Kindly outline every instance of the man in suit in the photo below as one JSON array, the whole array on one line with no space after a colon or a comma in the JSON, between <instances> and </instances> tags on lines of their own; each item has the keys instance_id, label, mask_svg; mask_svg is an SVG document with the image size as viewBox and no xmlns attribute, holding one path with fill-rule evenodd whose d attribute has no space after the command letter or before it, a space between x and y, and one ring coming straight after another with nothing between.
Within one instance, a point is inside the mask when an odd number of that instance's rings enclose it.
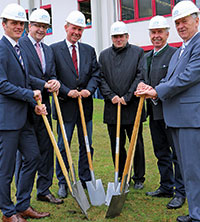
<instances>
[{"instance_id":1,"label":"man in suit","mask_svg":"<svg viewBox=\"0 0 200 222\"><path fill-rule=\"evenodd\" d=\"M143 59L144 53L142 49L134 45L128 43L129 36L126 24L122 22L115 22L111 27L111 36L113 45L101 52L99 60L101 71L101 79L100 90L105 99L104 116L104 121L107 125L108 131L110 138L113 163L115 163L116 134L117 114L117 104L121 102L121 119L119 164L119 176L121 179L122 176L126 159L126 151L125 147L126 139L126 133L130 142L135 118L138 106L139 98L133 95L137 85L143 76ZM142 122L139 129L139 131L134 160L134 175L133 177L135 189L143 189L145 170L144 147L142 133ZM142 121L146 120L143 111L142 117Z\"/></svg>"},{"instance_id":2,"label":"man in suit","mask_svg":"<svg viewBox=\"0 0 200 222\"><path fill-rule=\"evenodd\" d=\"M40 156L39 150L33 127L30 121L31 114L29 109L35 109L36 114L47 114L45 105L39 107L34 99L41 96L40 90L36 90L32 91L29 84L28 67L27 59L25 53L18 44L18 41L24 29L24 23L26 20L26 14L24 8L17 4L10 4L6 6L1 15L2 20L2 24L4 31L4 35L0 41L0 108L1 112L0 119L0 199L0 208L3 214L2 221L5 222L25 222L25 218L41 218L51 215L48 213L40 213L34 210L30 205L30 197L33 187L36 170L39 162ZM24 157L24 164L20 172L16 195L17 202L15 206L10 198L11 188L11 184L13 177L15 166L15 159L17 150L18 148Z\"/></svg>"},{"instance_id":3,"label":"man in suit","mask_svg":"<svg viewBox=\"0 0 200 222\"><path fill-rule=\"evenodd\" d=\"M67 34L67 38L63 41L51 45L55 60L57 77L61 84L59 92L59 100L63 117L68 140L70 145L75 125L77 126L79 143L79 177L84 187L85 187L85 182L91 180L83 132L80 117L78 103L79 95L82 99L88 135L91 151L93 154L92 141L92 122L93 104L92 95L96 90L99 80L99 69L94 48L86 44L78 42L82 35L85 25L85 17L80 11L72 11L68 16L66 20L65 30ZM61 170L58 160L56 163L56 172L59 183L59 188L58 195L64 198L67 194L67 189L66 182ZM65 163L68 168L67 159L64 146L60 128L58 123L58 145ZM55 111L54 113L54 118L56 118Z\"/></svg>"},{"instance_id":4,"label":"man in suit","mask_svg":"<svg viewBox=\"0 0 200 222\"><path fill-rule=\"evenodd\" d=\"M162 106L162 102L158 99L156 102L148 98L147 103L147 115L149 115L149 123L153 145L155 155L159 161L157 163L160 174L160 187L155 191L151 192L147 192L146 195L154 197L172 197L175 192L174 198L167 204L167 208L172 209L180 208L185 201L185 192L182 178L173 143L171 134L169 128L166 127L163 117ZM176 48L171 47L167 44L167 40L169 35L169 25L166 19L162 16L155 16L150 20L149 25L149 33L151 41L154 47L154 49L149 52L145 55L145 82L153 87L159 84L160 80L166 76L169 63L172 56L175 52ZM173 163L174 165L174 171L173 168Z\"/></svg>"},{"instance_id":5,"label":"man in suit","mask_svg":"<svg viewBox=\"0 0 200 222\"><path fill-rule=\"evenodd\" d=\"M170 127L175 148L184 183L189 210L189 215L177 217L177 221L185 222L196 221L200 221L200 170L200 163L199 159L200 155L200 151L199 147L200 141L200 99L199 95L200 87L200 35L198 31L199 19L198 17L199 11L195 4L190 1L181 1L173 7L172 17L175 22L176 28L179 35L183 40L183 44L181 48L175 52L171 59L166 77L154 88L143 83L140 83L136 92L137 95L145 94L147 98L150 97L154 99L159 98L163 104L163 109L164 119L167 126Z\"/></svg>"},{"instance_id":6,"label":"man in suit","mask_svg":"<svg viewBox=\"0 0 200 222\"><path fill-rule=\"evenodd\" d=\"M50 17L47 11L43 9L37 9L32 12L30 17L29 32L28 36L25 36L19 40L19 44L25 51L27 55L30 71L29 73L32 85L35 89L40 89L42 92L43 103L46 105L48 114L47 117L51 125L51 109L49 97L51 92L58 92L60 85L59 81L56 80L55 67L53 58L53 54L51 48L45 44L41 42L44 38L46 34L47 29L50 23ZM57 198L56 199L49 189L52 185L54 169L54 161L53 148L47 131L42 117L37 115L33 114L33 119L34 127L40 151L41 157L40 163L38 168L37 189L37 200L44 201L56 204L60 204L64 201ZM22 166L23 160L22 162L23 157L18 153L15 175L16 185L18 182L18 177Z\"/></svg>"}]
</instances>

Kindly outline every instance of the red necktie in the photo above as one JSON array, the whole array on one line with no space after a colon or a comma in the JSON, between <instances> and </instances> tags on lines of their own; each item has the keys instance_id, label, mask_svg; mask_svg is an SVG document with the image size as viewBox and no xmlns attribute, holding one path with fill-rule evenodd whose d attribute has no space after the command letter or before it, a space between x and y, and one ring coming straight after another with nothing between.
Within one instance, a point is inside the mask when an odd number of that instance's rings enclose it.
<instances>
[{"instance_id":1,"label":"red necktie","mask_svg":"<svg viewBox=\"0 0 200 222\"><path fill-rule=\"evenodd\" d=\"M72 44L73 49L72 50L72 59L74 66L76 70L77 75L79 75L78 72L77 57L77 55L75 47L77 46L73 45Z\"/></svg>"}]
</instances>

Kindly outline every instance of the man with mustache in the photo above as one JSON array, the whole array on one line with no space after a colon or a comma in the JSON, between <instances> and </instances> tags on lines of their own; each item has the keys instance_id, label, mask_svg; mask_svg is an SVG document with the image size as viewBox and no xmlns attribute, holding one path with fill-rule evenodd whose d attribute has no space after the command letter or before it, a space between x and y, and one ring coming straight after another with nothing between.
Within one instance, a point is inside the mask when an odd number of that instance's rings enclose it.
<instances>
[{"instance_id":1,"label":"man with mustache","mask_svg":"<svg viewBox=\"0 0 200 222\"><path fill-rule=\"evenodd\" d=\"M155 155L159 161L157 163L160 175L160 187L155 191L146 193L147 196L158 197L171 197L175 194L174 198L167 204L167 208L172 209L180 208L185 201L185 192L183 183L172 139L170 131L166 126L163 117L162 107L162 103L159 99L155 101L148 99L147 102L147 114L150 118L149 123L153 145ZM149 25L149 33L150 39L154 47L154 49L149 52L145 55L145 82L153 87L159 84L160 80L165 77L168 69L168 65L170 60L176 49L172 47L167 44L167 40L169 35L169 29L170 27L166 19L162 16L155 16L150 20Z\"/></svg>"}]
</instances>

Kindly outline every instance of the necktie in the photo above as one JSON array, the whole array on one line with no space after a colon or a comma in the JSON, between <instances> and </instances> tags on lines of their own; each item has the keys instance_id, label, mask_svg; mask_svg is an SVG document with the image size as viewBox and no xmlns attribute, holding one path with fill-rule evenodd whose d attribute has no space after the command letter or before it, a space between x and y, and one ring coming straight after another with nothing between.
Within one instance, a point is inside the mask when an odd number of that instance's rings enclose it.
<instances>
[{"instance_id":1,"label":"necktie","mask_svg":"<svg viewBox=\"0 0 200 222\"><path fill-rule=\"evenodd\" d=\"M41 50L40 45L39 43L35 43L36 47L36 50L41 63L42 68L43 67L43 63L42 54Z\"/></svg>"},{"instance_id":2,"label":"necktie","mask_svg":"<svg viewBox=\"0 0 200 222\"><path fill-rule=\"evenodd\" d=\"M185 44L183 42L182 47L179 55L179 59L180 58L185 49Z\"/></svg>"},{"instance_id":3,"label":"necktie","mask_svg":"<svg viewBox=\"0 0 200 222\"><path fill-rule=\"evenodd\" d=\"M72 50L72 59L74 66L76 70L77 75L79 75L78 72L77 57L77 55L75 47L77 46L73 45L72 44L73 49Z\"/></svg>"},{"instance_id":4,"label":"necktie","mask_svg":"<svg viewBox=\"0 0 200 222\"><path fill-rule=\"evenodd\" d=\"M23 68L24 68L24 65L23 60L21 54L20 49L18 44L17 43L14 47L17 54L20 62Z\"/></svg>"}]
</instances>

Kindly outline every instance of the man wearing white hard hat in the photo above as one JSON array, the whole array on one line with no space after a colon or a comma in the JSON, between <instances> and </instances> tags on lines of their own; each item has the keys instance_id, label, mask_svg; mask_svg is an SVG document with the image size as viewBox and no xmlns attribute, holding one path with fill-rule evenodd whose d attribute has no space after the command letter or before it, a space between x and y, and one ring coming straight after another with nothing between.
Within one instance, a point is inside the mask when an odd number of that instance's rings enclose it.
<instances>
[{"instance_id":1,"label":"man wearing white hard hat","mask_svg":"<svg viewBox=\"0 0 200 222\"><path fill-rule=\"evenodd\" d=\"M130 142L131 137L139 100L133 93L135 91L136 87L143 75L143 71L144 53L142 49L134 45L128 43L129 37L127 25L123 22L118 21L112 24L110 34L112 39L113 45L101 52L99 60L101 71L101 79L100 90L105 99L104 116L104 121L107 125L108 131L110 138L113 163L115 163L116 134L117 116L117 104L121 102L121 119L119 164L119 180L121 179L123 172L126 159L126 151L125 147L127 134ZM143 189L145 170L144 147L142 133L142 123L145 119L144 111L143 109L141 124L139 130L135 154L134 161L134 175L132 179L134 180L134 189Z\"/></svg>"},{"instance_id":2,"label":"man wearing white hard hat","mask_svg":"<svg viewBox=\"0 0 200 222\"><path fill-rule=\"evenodd\" d=\"M153 145L155 155L159 161L157 163L160 175L160 185L158 189L152 192L147 192L146 195L154 197L173 197L173 199L167 204L167 208L172 209L176 209L181 207L185 201L185 191L181 175L180 170L175 151L171 134L170 129L166 127L163 118L162 103L159 99L155 101L148 99L147 102L147 114L150 118L149 119L149 123ZM159 84L160 80L166 76L170 59L177 49L172 47L167 44L167 40L169 35L169 25L166 19L162 16L159 15L152 18L149 23L149 33L150 39L154 47L154 49L149 52L145 55L145 82L153 87Z\"/></svg>"},{"instance_id":3,"label":"man wearing white hard hat","mask_svg":"<svg viewBox=\"0 0 200 222\"><path fill-rule=\"evenodd\" d=\"M28 60L30 72L29 73L32 84L35 89L40 89L42 92L43 103L46 105L48 114L47 117L51 124L51 107L49 97L51 92L58 92L60 85L59 81L56 80L55 65L53 58L53 54L51 48L42 42L42 41L46 35L46 31L50 24L50 18L49 14L46 10L42 9L36 9L31 13L30 17L29 32L28 36L20 37L19 43L21 47L25 50ZM56 204L60 204L64 202L59 199L54 197L51 193L49 189L52 185L54 170L54 156L52 144L50 140L49 136L42 118L43 117L33 114L33 122L40 150L41 157L40 164L38 168L38 175L36 183L37 191L37 200L44 201ZM17 185L18 183L19 176L23 165L22 157L20 153L18 153L17 158L15 174L15 179Z\"/></svg>"},{"instance_id":4,"label":"man wearing white hard hat","mask_svg":"<svg viewBox=\"0 0 200 222\"><path fill-rule=\"evenodd\" d=\"M24 22L27 21L25 10L19 4L8 4L1 14L2 24L4 31L4 35L0 41L0 108L1 112L0 119L0 191L0 208L3 214L2 221L5 222L26 222L25 218L41 218L51 215L48 213L40 213L34 210L30 205L30 200L36 171L39 163L40 155L36 137L33 126L31 124L31 109L35 110L36 114L47 114L45 105L38 106L34 98L39 97L41 100L41 94L40 90L31 90L30 79L29 80L27 58L24 51L19 45L18 41L24 29ZM15 166L15 160L17 149L24 155L24 164L19 176L19 180L16 195L16 204L15 206L11 199L11 184L13 177Z\"/></svg>"},{"instance_id":5,"label":"man wearing white hard hat","mask_svg":"<svg viewBox=\"0 0 200 222\"><path fill-rule=\"evenodd\" d=\"M77 126L79 143L79 176L84 188L85 186L85 182L91 180L86 150L83 133L80 117L78 103L78 97L82 98L83 105L90 147L93 154L92 141L92 124L93 102L92 96L96 89L99 81L99 67L96 58L96 54L94 48L87 44L77 42L80 40L84 30L85 25L85 16L79 11L72 11L68 16L66 20L65 30L67 34L66 40L51 45L54 55L56 66L56 70L57 76L61 84L58 97L59 99L65 127L69 144L70 145L75 125ZM56 165L56 172L59 183L59 188L58 195L61 197L66 197L67 193L67 185L59 164L57 160ZM58 123L58 145L65 163L68 168L67 159L64 146L60 128ZM57 118L54 112L54 118Z\"/></svg>"},{"instance_id":6,"label":"man wearing white hard hat","mask_svg":"<svg viewBox=\"0 0 200 222\"><path fill-rule=\"evenodd\" d=\"M183 39L183 44L181 48L175 52L171 59L166 77L154 88L150 86L142 84L139 84L136 94L139 95L146 94L146 97L159 98L163 104L163 109L164 119L167 126L170 127L175 148L180 168L184 183L189 210L189 215L185 216L178 216L177 221L183 222L200 221L200 163L199 159L200 155L200 151L199 147L200 141L200 100L199 96L200 88L200 33L198 32L199 20L198 16L199 10L193 2L189 1L181 1L173 7L172 18L174 20L178 34Z\"/></svg>"}]
</instances>

